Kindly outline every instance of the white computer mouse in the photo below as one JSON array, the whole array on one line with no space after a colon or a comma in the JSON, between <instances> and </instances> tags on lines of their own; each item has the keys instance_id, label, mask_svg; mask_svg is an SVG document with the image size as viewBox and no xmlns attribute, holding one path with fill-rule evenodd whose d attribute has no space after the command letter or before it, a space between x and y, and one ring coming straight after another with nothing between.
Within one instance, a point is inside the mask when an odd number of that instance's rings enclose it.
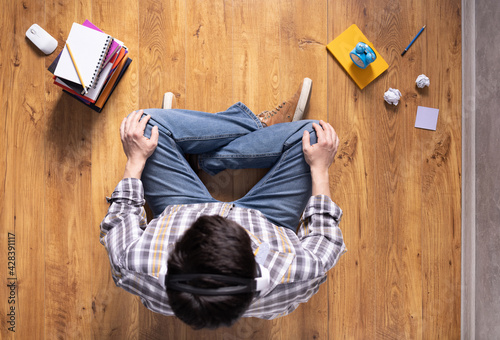
<instances>
[{"instance_id":1,"label":"white computer mouse","mask_svg":"<svg viewBox=\"0 0 500 340\"><path fill-rule=\"evenodd\" d=\"M58 44L57 40L53 37L37 24L33 24L26 32L26 37L32 41L41 51L47 55L51 54L56 49Z\"/></svg>"}]
</instances>

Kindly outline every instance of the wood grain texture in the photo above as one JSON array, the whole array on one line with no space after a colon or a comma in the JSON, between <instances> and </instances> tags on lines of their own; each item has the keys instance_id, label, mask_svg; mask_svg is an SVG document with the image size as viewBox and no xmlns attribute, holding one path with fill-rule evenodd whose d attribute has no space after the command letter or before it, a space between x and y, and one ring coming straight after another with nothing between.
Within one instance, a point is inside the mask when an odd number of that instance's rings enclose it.
<instances>
[{"instance_id":1,"label":"wood grain texture","mask_svg":"<svg viewBox=\"0 0 500 340\"><path fill-rule=\"evenodd\" d=\"M216 112L224 110L233 104L232 72L233 56L233 14L232 1L225 0L216 2L210 2L199 0L187 1L186 42L186 109L191 109L209 112ZM200 173L200 177L213 197L223 201L231 201L233 197L233 184L231 171L224 171L212 177L203 172Z\"/></svg>"},{"instance_id":2,"label":"wood grain texture","mask_svg":"<svg viewBox=\"0 0 500 340\"><path fill-rule=\"evenodd\" d=\"M455 70L461 69L461 38L460 25L456 24L461 14L460 4L449 1L438 5L430 1L425 9L425 15L432 29L428 33L428 46L440 46L434 49L427 48L423 61L423 66L434 80L432 90L438 91L437 95L423 93L424 106L439 107L440 111L437 132L433 133L422 131L420 137L423 157L422 204L422 233L426 236L422 238L423 296L423 338L460 338L460 305L461 291L460 287L461 267L461 191L457 190L461 184L461 151L462 137L461 115L462 109L461 74ZM439 19L436 13L448 13L444 18ZM437 321L441 324L438 328L432 324Z\"/></svg>"},{"instance_id":3,"label":"wood grain texture","mask_svg":"<svg viewBox=\"0 0 500 340\"><path fill-rule=\"evenodd\" d=\"M377 213L374 220L375 224L377 268L375 282L377 288L375 297L377 302L376 315L376 335L382 339L395 339L402 335L407 338L411 335L417 338L422 338L422 267L421 263L422 245L422 232L420 215L422 202L421 193L421 147L418 142L417 135L420 131L412 128L416 103L414 82L420 71L420 57L413 57L421 54L423 44L416 44L402 59L401 52L405 47L404 42L418 31L421 20L419 16L412 18L415 8L409 3L388 2L385 15L381 17L381 23L385 26L384 41L388 46L385 57L391 67L382 81L384 88L395 87L405 93L398 108L384 103L385 110L378 111L375 121L377 145L375 152L375 165L377 173L375 184ZM382 308L378 302L385 301Z\"/></svg>"},{"instance_id":4,"label":"wood grain texture","mask_svg":"<svg viewBox=\"0 0 500 340\"><path fill-rule=\"evenodd\" d=\"M19 338L44 337L45 288L43 283L46 276L45 265L46 248L44 244L45 240L44 219L46 205L44 187L44 145L47 118L44 103L44 57L28 46L24 36L26 30L43 10L43 3L36 1L28 1L23 4L7 3L2 15L1 52L1 89L2 112L1 125L2 161L3 167L0 171L2 175L2 199L0 212L2 252L0 276L2 280L0 328L1 339L8 339L14 335ZM7 243L8 232L15 235L15 254L8 254ZM32 327L27 328L21 325L23 319ZM14 327L15 334L7 328ZM6 322L13 321L14 325Z\"/></svg>"},{"instance_id":5,"label":"wood grain texture","mask_svg":"<svg viewBox=\"0 0 500 340\"><path fill-rule=\"evenodd\" d=\"M375 283L377 263L375 255L376 230L374 220L376 209L375 181L377 177L375 162L376 130L374 129L376 113L384 107L376 96L377 92L382 93L383 89L379 79L361 91L334 59L330 58L328 62L328 120L339 134L340 144L337 158L331 170L332 190L333 198L344 211L342 223L349 226L342 229L348 250L334 270L330 272L328 284L332 296L329 300L330 309L329 318L330 329L336 330L328 335L334 339L336 334L342 334L344 338L362 339L373 338L376 333L376 287ZM374 34L366 31L366 27L376 28L374 22L379 20L380 12L371 9L375 5L371 2L345 7L341 2L335 2L328 6L328 16L336 20L329 20L328 41L332 40L352 24L357 24L377 47Z\"/></svg>"},{"instance_id":6,"label":"wood grain texture","mask_svg":"<svg viewBox=\"0 0 500 340\"><path fill-rule=\"evenodd\" d=\"M233 77L233 102L240 101L246 104L253 112L257 113L275 108L281 101L287 99L280 96L279 89L280 72L279 63L281 53L280 38L280 27L276 23L276 19L280 14L280 7L278 2L264 2L258 6L248 1L240 0L234 2L233 17L234 26L232 39L234 60L232 69ZM232 171L233 179L233 200L242 197L264 176L268 169L245 169L243 170Z\"/></svg>"},{"instance_id":7,"label":"wood grain texture","mask_svg":"<svg viewBox=\"0 0 500 340\"><path fill-rule=\"evenodd\" d=\"M45 336L49 338L65 338L69 333L79 338L90 338L91 330L88 326L91 321L91 276L89 275L92 263L86 258L91 250L94 240L88 231L92 216L86 212L90 211L91 199L91 110L83 106L74 106L73 100L67 96L62 97L60 91L51 91L46 103L48 118L46 125L45 152L45 193L47 206L45 210L45 244L46 248L45 263L46 274L45 279ZM63 8L56 3L47 1L49 12L46 29L52 32L60 30L58 38L61 48L73 21L82 22L90 15L89 7L91 3L66 2ZM63 15L65 10L70 10L75 14L75 18L68 18ZM53 86L51 78L47 77L46 88ZM65 112L73 112L74 116L70 116Z\"/></svg>"},{"instance_id":8,"label":"wood grain texture","mask_svg":"<svg viewBox=\"0 0 500 340\"><path fill-rule=\"evenodd\" d=\"M125 0L118 4L110 0L30 0L6 3L0 16L0 90L2 107L0 145L0 201L1 241L3 250L9 232L16 234L16 333L8 331L8 254L0 256L0 277L5 288L0 290L0 335L2 339L90 339L422 339L460 339L461 191L461 5L459 0L430 1L356 0L347 2L319 0L225 1L179 0ZM210 331L194 331L173 317L166 317L148 311L136 297L114 286L105 249L99 242L99 224L108 209L106 200L122 176L125 159L119 137L119 126L124 116L138 108L161 107L164 92L175 92L178 107L217 112L241 100L256 113L272 108L293 94L304 76L314 81L308 118L330 121L341 138L340 149L330 172L332 197L344 211L341 227L348 249L316 295L289 316L269 321L252 318L239 320L233 327ZM54 87L47 68L60 50L72 23L87 20L126 43L133 62L101 115L89 110ZM360 90L326 49L327 44L352 24L357 24L389 64L389 69L365 89ZM213 177L200 174L213 196L224 201L241 197L266 173L262 170L225 171ZM24 38L24 32L35 21L57 38L59 46L55 53L46 57ZM417 106L440 108L437 132L413 128ZM400 89L403 95L398 107L386 104L381 97L389 87ZM428 27L403 58L400 54L424 23ZM429 88L417 89L414 80L422 72L432 80Z\"/></svg>"}]
</instances>

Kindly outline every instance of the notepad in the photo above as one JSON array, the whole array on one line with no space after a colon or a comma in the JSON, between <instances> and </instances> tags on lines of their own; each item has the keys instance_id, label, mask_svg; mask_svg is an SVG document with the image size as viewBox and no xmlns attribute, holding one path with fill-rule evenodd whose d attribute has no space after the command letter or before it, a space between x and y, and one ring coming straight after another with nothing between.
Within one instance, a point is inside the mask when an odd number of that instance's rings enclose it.
<instances>
[{"instance_id":1,"label":"notepad","mask_svg":"<svg viewBox=\"0 0 500 340\"><path fill-rule=\"evenodd\" d=\"M113 39L108 51L104 62L104 66L106 66L108 62L110 62L113 56L117 53L118 53L120 48L123 47L123 43L116 39ZM89 20L85 20L83 24L83 26L91 28L100 32L104 32L96 26L91 22Z\"/></svg>"},{"instance_id":2,"label":"notepad","mask_svg":"<svg viewBox=\"0 0 500 340\"><path fill-rule=\"evenodd\" d=\"M74 61L77 65L87 90L91 88L97 80L110 45L113 39L111 36L93 29L84 26L74 22L68 36L67 42L71 47L73 53ZM61 53L59 61L53 75L81 85L80 80L72 59L66 46Z\"/></svg>"},{"instance_id":3,"label":"notepad","mask_svg":"<svg viewBox=\"0 0 500 340\"><path fill-rule=\"evenodd\" d=\"M327 45L327 49L332 53L337 60L351 77L361 90L364 88L386 70L388 69L388 65L379 52L375 48L373 44L369 41L358 27L354 24L353 24L341 34ZM349 54L351 52L358 42L363 42L369 45L374 51L377 56L376 60L366 68L362 69L355 65L352 61Z\"/></svg>"}]
</instances>

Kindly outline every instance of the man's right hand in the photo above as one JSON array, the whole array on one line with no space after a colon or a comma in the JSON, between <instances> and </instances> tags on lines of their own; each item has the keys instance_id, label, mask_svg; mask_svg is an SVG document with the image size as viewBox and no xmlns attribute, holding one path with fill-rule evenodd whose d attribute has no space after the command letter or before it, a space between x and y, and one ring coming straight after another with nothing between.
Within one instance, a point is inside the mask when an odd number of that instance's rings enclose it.
<instances>
[{"instance_id":1,"label":"man's right hand","mask_svg":"<svg viewBox=\"0 0 500 340\"><path fill-rule=\"evenodd\" d=\"M311 169L312 185L313 185L312 192L313 196L323 194L330 197L328 170L334 160L339 144L339 139L335 131L331 125L321 120L319 125L313 122L313 128L315 129L317 138L317 143L312 145L310 143L310 135L308 131L304 131L303 138L303 151L306 162L308 163Z\"/></svg>"},{"instance_id":2,"label":"man's right hand","mask_svg":"<svg viewBox=\"0 0 500 340\"><path fill-rule=\"evenodd\" d=\"M123 148L127 158L127 162L124 174L124 178L136 178L140 179L147 159L152 155L157 145L159 136L158 127L154 126L152 130L151 137L149 139L144 136L146 125L150 118L149 114L142 118L143 110L142 110L132 112L129 116L124 118L120 127L120 132Z\"/></svg>"}]
</instances>

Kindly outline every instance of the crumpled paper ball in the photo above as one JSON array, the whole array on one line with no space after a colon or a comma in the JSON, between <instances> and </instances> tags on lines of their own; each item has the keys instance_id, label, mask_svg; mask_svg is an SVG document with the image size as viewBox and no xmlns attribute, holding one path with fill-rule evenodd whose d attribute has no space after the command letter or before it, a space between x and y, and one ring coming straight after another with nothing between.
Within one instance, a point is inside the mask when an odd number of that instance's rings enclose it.
<instances>
[{"instance_id":1,"label":"crumpled paper ball","mask_svg":"<svg viewBox=\"0 0 500 340\"><path fill-rule=\"evenodd\" d=\"M384 93L384 99L387 103L392 104L397 106L401 97L401 92L397 89L389 88L389 90Z\"/></svg>"},{"instance_id":2,"label":"crumpled paper ball","mask_svg":"<svg viewBox=\"0 0 500 340\"><path fill-rule=\"evenodd\" d=\"M418 88L423 88L430 85L430 81L428 77L426 75L422 74L418 76L416 80L416 84Z\"/></svg>"}]
</instances>

